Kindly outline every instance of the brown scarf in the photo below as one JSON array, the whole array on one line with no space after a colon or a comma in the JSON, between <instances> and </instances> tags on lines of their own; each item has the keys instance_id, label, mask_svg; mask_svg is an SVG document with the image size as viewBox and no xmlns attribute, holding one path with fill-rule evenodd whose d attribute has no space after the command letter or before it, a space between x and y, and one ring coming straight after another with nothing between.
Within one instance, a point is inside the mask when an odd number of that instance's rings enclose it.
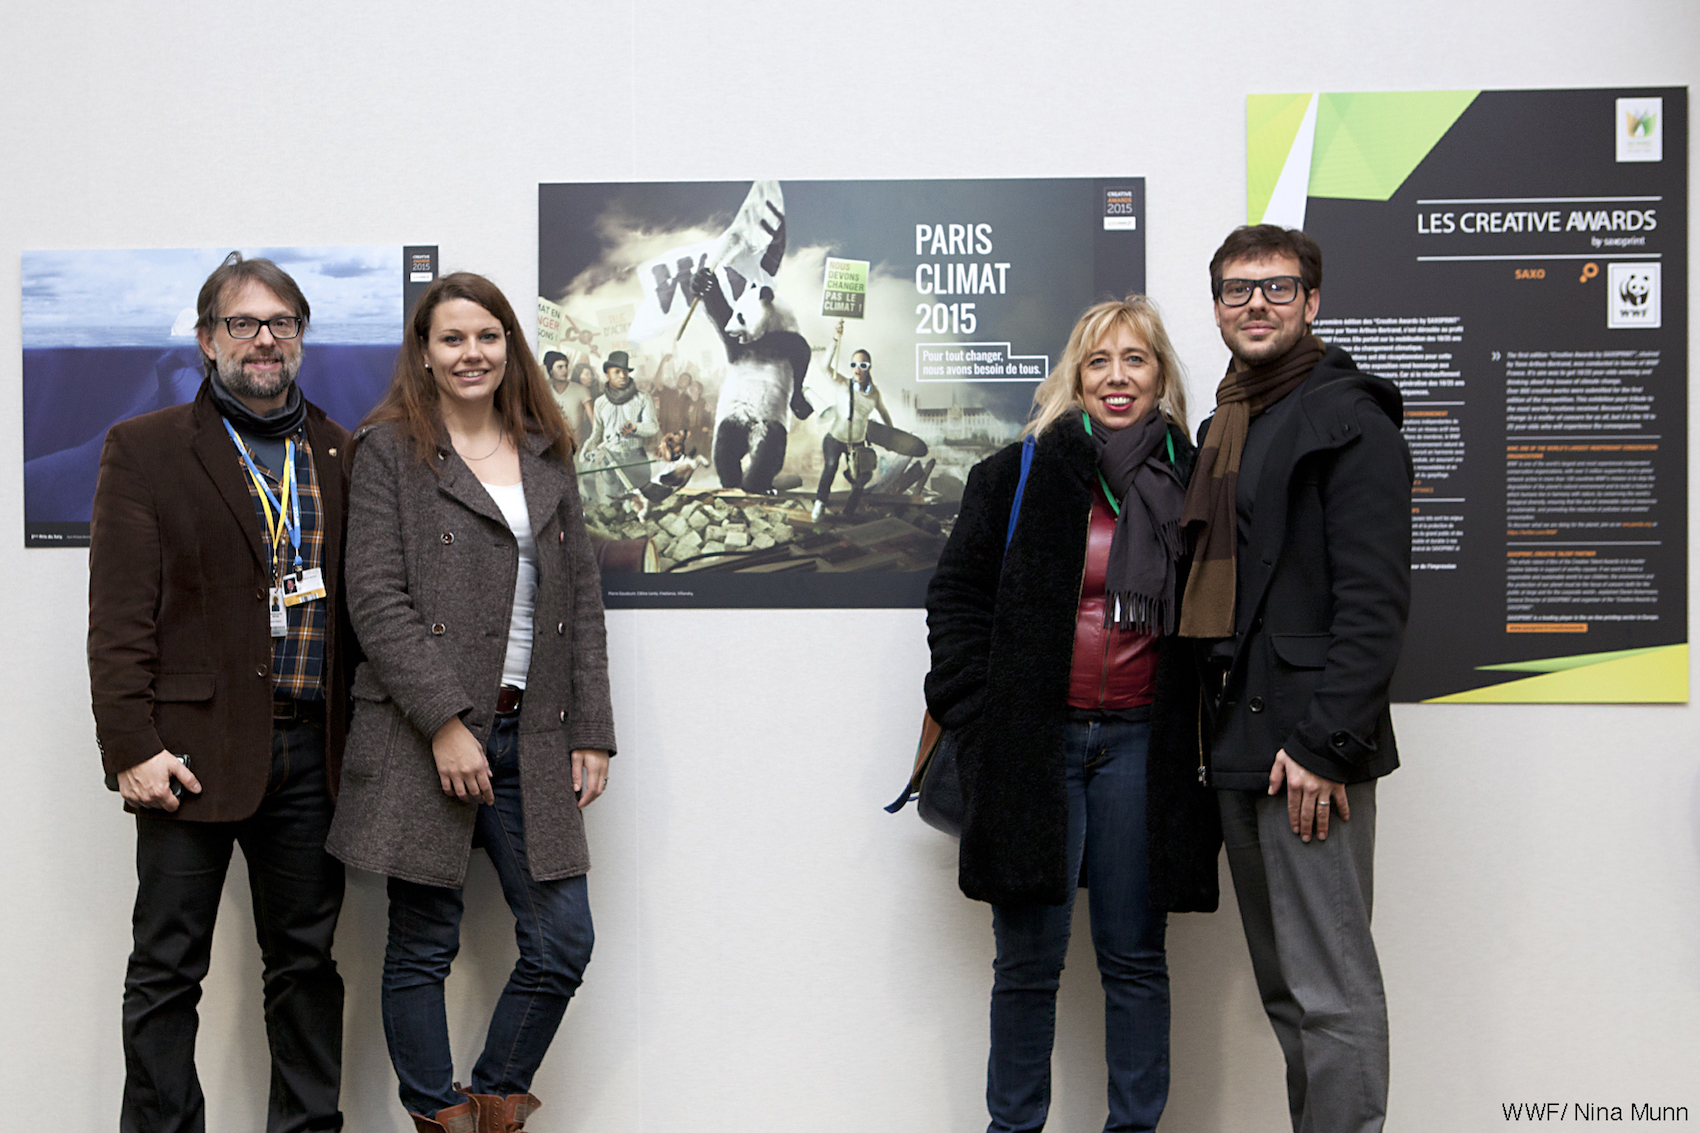
<instances>
[{"instance_id":1,"label":"brown scarf","mask_svg":"<svg viewBox=\"0 0 1700 1133\"><path fill-rule=\"evenodd\" d=\"M1193 561L1184 596L1179 635L1200 638L1226 638L1235 633L1237 517L1236 500L1238 476L1250 420L1293 391L1311 373L1325 350L1317 336L1306 334L1280 358L1243 370L1230 370L1218 386L1216 411L1199 455L1198 472L1191 480L1180 522L1193 531Z\"/></svg>"}]
</instances>

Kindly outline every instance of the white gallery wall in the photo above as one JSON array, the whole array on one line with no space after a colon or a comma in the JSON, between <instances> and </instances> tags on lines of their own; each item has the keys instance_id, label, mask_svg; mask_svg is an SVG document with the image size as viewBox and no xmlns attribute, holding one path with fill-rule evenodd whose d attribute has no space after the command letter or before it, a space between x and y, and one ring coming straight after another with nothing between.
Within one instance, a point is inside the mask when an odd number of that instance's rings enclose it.
<instances>
[{"instance_id":1,"label":"white gallery wall","mask_svg":"<svg viewBox=\"0 0 1700 1133\"><path fill-rule=\"evenodd\" d=\"M1244 96L1249 92L1700 84L1700 7L1688 0L1436 0L1426 3L1153 4L1123 0L612 3L121 4L11 2L0 25L0 644L5 832L0 857L0 1131L114 1129L123 1070L117 1024L133 891L133 824L101 785L84 668L86 552L22 549L19 261L23 249L438 243L443 267L490 273L523 310L535 291L538 181L1143 175L1147 179L1149 276L1204 407L1227 357L1210 320L1206 260L1244 215ZM954 842L882 810L908 770L927 662L921 610L617 612L607 618L621 749L609 793L589 810L597 954L534 1090L546 1105L530 1126L551 1131L949 1131L982 1129L990 911L956 892ZM1465 1131L1503 1128L1505 1102L1700 1104L1700 726L1692 708L1400 706L1394 711L1406 765L1381 786L1376 918L1394 1033L1391 1129ZM1225 874L1223 912L1170 918L1175 1043L1167 1133L1262 1133L1286 1128L1280 1058L1257 1001ZM241 867L233 868L202 1010L201 1060L213 1131L261 1129L268 1079L256 952ZM348 984L344 1106L353 1131L405 1129L382 1039L377 1000L385 915L382 879L352 874L337 951ZM1091 1132L1102 1123L1101 1005L1082 907L1060 1008L1052 1130ZM468 930L449 993L462 1075L514 954L509 920L486 862L470 871Z\"/></svg>"}]
</instances>

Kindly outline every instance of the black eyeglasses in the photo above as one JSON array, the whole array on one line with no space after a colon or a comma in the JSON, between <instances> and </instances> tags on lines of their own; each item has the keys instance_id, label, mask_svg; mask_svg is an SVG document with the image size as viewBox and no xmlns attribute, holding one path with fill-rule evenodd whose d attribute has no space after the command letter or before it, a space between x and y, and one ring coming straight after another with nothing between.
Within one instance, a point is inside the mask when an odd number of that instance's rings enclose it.
<instances>
[{"instance_id":1,"label":"black eyeglasses","mask_svg":"<svg viewBox=\"0 0 1700 1133\"><path fill-rule=\"evenodd\" d=\"M244 316L219 318L225 325L228 333L233 339L246 340L256 338L261 328L268 328L273 338L280 340L294 339L301 333L303 320L295 316L280 316L262 320Z\"/></svg>"},{"instance_id":2,"label":"black eyeglasses","mask_svg":"<svg viewBox=\"0 0 1700 1133\"><path fill-rule=\"evenodd\" d=\"M854 361L850 363L850 368L858 370L869 370L871 367L871 363L866 361Z\"/></svg>"},{"instance_id":3,"label":"black eyeglasses","mask_svg":"<svg viewBox=\"0 0 1700 1133\"><path fill-rule=\"evenodd\" d=\"M1224 306L1239 307L1249 303L1255 291L1261 288L1266 301L1272 305L1286 305L1292 303L1304 288L1299 276L1282 275L1257 280L1247 279L1224 279L1220 281L1216 293L1218 299Z\"/></svg>"}]
</instances>

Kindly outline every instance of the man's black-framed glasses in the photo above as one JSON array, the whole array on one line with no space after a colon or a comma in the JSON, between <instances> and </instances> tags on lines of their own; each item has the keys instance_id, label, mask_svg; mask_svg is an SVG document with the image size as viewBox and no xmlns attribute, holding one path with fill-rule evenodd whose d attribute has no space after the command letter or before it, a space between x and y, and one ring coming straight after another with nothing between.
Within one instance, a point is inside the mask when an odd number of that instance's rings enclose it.
<instances>
[{"instance_id":1,"label":"man's black-framed glasses","mask_svg":"<svg viewBox=\"0 0 1700 1133\"><path fill-rule=\"evenodd\" d=\"M1249 303L1255 291L1261 288L1266 301L1272 305L1286 305L1292 303L1304 289L1299 276L1283 275L1256 280L1228 278L1221 280L1217 288L1217 297L1224 306L1239 307Z\"/></svg>"},{"instance_id":2,"label":"man's black-framed glasses","mask_svg":"<svg viewBox=\"0 0 1700 1133\"><path fill-rule=\"evenodd\" d=\"M297 338L302 331L303 320L296 316L279 316L264 320L243 316L219 318L225 325L228 333L233 339L246 340L256 338L261 328L269 328L273 339L284 340Z\"/></svg>"}]
</instances>

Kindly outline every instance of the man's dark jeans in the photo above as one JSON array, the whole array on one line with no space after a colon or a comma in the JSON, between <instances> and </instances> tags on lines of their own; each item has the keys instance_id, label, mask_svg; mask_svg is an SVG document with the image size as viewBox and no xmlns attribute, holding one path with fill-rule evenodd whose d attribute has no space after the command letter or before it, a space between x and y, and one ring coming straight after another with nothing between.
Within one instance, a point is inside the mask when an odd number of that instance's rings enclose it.
<instances>
[{"instance_id":1,"label":"man's dark jeans","mask_svg":"<svg viewBox=\"0 0 1700 1133\"><path fill-rule=\"evenodd\" d=\"M248 868L257 936L263 960L264 1012L272 1063L267 1133L302 1133L343 1128L339 1108L343 986L330 952L344 893L344 867L323 850L333 808L327 789L323 725L299 720L274 721L272 765L266 793L254 816L230 824L181 821L145 811L137 815L137 897L133 917L134 946L125 980L123 1040L127 1072L121 1115L122 1133L204 1133L204 1098L193 1063L202 980L208 971L213 930L233 846L239 842Z\"/></svg>"}]
</instances>

